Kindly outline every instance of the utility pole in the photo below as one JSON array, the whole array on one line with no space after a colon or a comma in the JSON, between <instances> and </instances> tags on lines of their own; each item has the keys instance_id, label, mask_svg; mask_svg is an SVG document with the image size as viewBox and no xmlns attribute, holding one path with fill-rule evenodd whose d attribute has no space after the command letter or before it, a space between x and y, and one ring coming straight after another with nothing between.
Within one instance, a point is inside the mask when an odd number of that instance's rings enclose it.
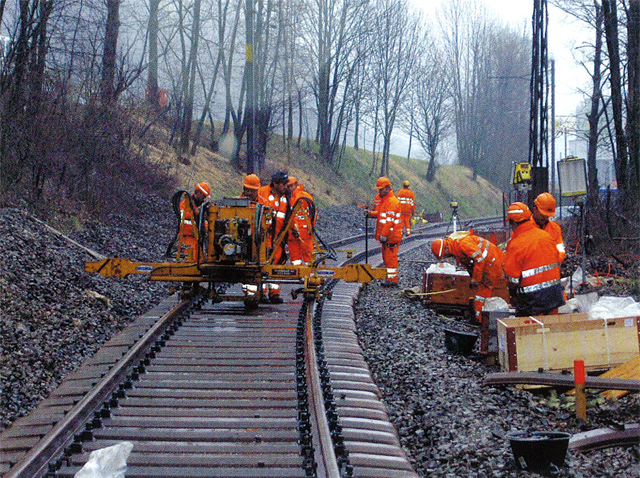
<instances>
[{"instance_id":1,"label":"utility pole","mask_svg":"<svg viewBox=\"0 0 640 478\"><path fill-rule=\"evenodd\" d=\"M534 198L540 193L548 190L548 65L547 34L548 17L547 0L534 0L532 47L532 64L530 88L531 93L530 114L529 161L532 167L532 188L529 192L529 202L532 203Z\"/></svg>"}]
</instances>

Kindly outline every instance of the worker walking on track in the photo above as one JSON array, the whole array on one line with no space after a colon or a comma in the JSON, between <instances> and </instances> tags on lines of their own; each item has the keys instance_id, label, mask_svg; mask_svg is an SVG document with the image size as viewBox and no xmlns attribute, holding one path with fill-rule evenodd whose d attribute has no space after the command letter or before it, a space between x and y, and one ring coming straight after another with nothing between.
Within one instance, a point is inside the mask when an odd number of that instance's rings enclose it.
<instances>
[{"instance_id":1,"label":"worker walking on track","mask_svg":"<svg viewBox=\"0 0 640 478\"><path fill-rule=\"evenodd\" d=\"M315 209L313 205L313 198L293 176L289 176L288 190L289 190L291 208L297 208L294 218L288 241L289 257L291 264L295 265L310 264L312 259L312 254L314 246L313 241L313 234L316 218ZM305 198L309 200L311 204L306 200L300 198ZM300 202L296 207L299 200Z\"/></svg>"},{"instance_id":2,"label":"worker walking on track","mask_svg":"<svg viewBox=\"0 0 640 478\"><path fill-rule=\"evenodd\" d=\"M547 232L551 236L555 243L559 253L560 264L565 260L566 256L565 246L562 233L562 228L557 222L549 220L556 215L556 201L552 194L543 191L534 201L533 214L533 218L540 228Z\"/></svg>"},{"instance_id":3,"label":"worker walking on track","mask_svg":"<svg viewBox=\"0 0 640 478\"><path fill-rule=\"evenodd\" d=\"M393 191L390 179L386 177L380 177L375 186L378 191L376 199L380 198L380 202L373 210L365 212L368 217L372 217L377 219L376 228L376 238L381 244L383 261L387 270L387 277L386 286L397 286L399 277L398 270L398 252L400 243L402 239L402 225L400 204Z\"/></svg>"},{"instance_id":4,"label":"worker walking on track","mask_svg":"<svg viewBox=\"0 0 640 478\"><path fill-rule=\"evenodd\" d=\"M432 242L431 249L435 257L439 260L445 257L454 257L459 264L466 269L471 277L470 286L475 292L474 300L475 318L479 324L482 320L481 313L486 299L492 296L493 289L503 277L504 253L493 243L470 232L460 231L449 236L449 238L438 239Z\"/></svg>"},{"instance_id":5,"label":"worker walking on track","mask_svg":"<svg viewBox=\"0 0 640 478\"><path fill-rule=\"evenodd\" d=\"M272 209L272 213L267 222L269 229L267 236L267 244L269 248L275 247L275 240L283 229L288 209L288 201L286 195L286 191L289 180L287 173L282 171L278 171L272 175L271 181L269 185L261 186L258 190L258 202ZM269 302L274 303L282 303L283 300L280 295L281 289L279 284L269 282L268 287ZM286 243L286 239L275 251L274 260L274 264L278 264L286 262L286 254L283 248Z\"/></svg>"},{"instance_id":6,"label":"worker walking on track","mask_svg":"<svg viewBox=\"0 0 640 478\"><path fill-rule=\"evenodd\" d=\"M508 206L507 217L513 231L512 236L507 245L504 266L504 271L508 280L511 302L516 310L516 316L523 316L556 314L558 307L564 304L563 291L560 281L559 253L555 243L549 234L541 229L532 219L532 214L527 205L518 201Z\"/></svg>"},{"instance_id":7,"label":"worker walking on track","mask_svg":"<svg viewBox=\"0 0 640 478\"><path fill-rule=\"evenodd\" d=\"M397 196L400 204L403 224L407 237L411 237L411 219L415 212L416 206L414 192L410 188L410 181L405 180L402 188L398 191Z\"/></svg>"},{"instance_id":8,"label":"worker walking on track","mask_svg":"<svg viewBox=\"0 0 640 478\"><path fill-rule=\"evenodd\" d=\"M179 204L180 217L179 240L180 251L184 253L187 261L197 262L199 258L198 237L198 220L199 208L210 195L211 189L207 182L202 181L196 184L194 191L189 197L185 197Z\"/></svg>"}]
</instances>

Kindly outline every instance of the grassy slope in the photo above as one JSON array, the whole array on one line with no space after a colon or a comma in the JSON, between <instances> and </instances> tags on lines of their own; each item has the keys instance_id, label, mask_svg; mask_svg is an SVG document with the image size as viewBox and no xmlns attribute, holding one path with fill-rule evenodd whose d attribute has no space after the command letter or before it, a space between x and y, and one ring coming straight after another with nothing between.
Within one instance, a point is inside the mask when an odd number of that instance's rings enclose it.
<instances>
[{"instance_id":1,"label":"grassy slope","mask_svg":"<svg viewBox=\"0 0 640 478\"><path fill-rule=\"evenodd\" d=\"M293 159L289 160L280 140L277 136L270 143L266 169L260 175L264 184L273 172L279 169L285 170L296 177L315 198L320 207L362 204L370 204L375 196L374 184L379 174L379 158L374 172L370 176L372 157L372 152L348 148L337 171L321 162L315 152L305 152L295 149L289 154ZM427 164L423 161L392 156L390 178L396 191L401 187L403 181L408 179L416 196L418 213L423 210L428 213L442 212L446 221L451 215L450 201L458 201L460 218L501 214L501 191L480 176L477 181L473 181L471 170L460 166L440 166L436 175L436 180L431 183L424 180ZM149 138L150 142L140 146L151 161L161 163L171 175L176 177L179 187L190 190L195 182L203 180L211 183L213 199L238 195L241 191L243 173L236 170L229 160L231 146L222 142L220 154L215 154L201 147L189 166L179 162L173 149L166 145L164 134L157 130ZM315 144L309 143L311 151L315 148Z\"/></svg>"}]
</instances>

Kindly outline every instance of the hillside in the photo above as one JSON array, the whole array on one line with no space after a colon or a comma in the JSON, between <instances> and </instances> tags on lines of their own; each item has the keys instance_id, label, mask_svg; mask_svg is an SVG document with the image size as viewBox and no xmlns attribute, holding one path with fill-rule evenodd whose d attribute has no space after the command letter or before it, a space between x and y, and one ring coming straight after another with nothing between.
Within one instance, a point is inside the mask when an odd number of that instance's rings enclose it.
<instances>
[{"instance_id":1,"label":"hillside","mask_svg":"<svg viewBox=\"0 0 640 478\"><path fill-rule=\"evenodd\" d=\"M347 148L337 171L320 161L313 143L303 144L303 149L293 149L288 160L286 150L280 138L275 136L270 145L267 160L267 168L259 174L265 184L275 170L284 170L296 177L315 198L320 207L363 204L370 204L375 196L374 184L379 174L379 162L371 175L372 152ZM419 160L391 156L391 178L395 191L408 179L416 196L418 212L432 213L441 212L446 221L451 215L450 201L458 201L460 218L496 215L502 212L502 192L483 178L473 181L471 171L465 167L445 165L439 167L435 181L431 183L425 180L426 162ZM190 190L195 182L205 180L211 184L213 199L240 194L243 173L236 170L230 161L232 145L221 139L219 155L205 148L198 148L197 154L189 159L190 164L185 164L177 159L176 153L168 144L163 133L156 129L152 136L145 136L146 142L140 145L142 154L154 162L160 162L169 174L176 178L178 187Z\"/></svg>"}]
</instances>

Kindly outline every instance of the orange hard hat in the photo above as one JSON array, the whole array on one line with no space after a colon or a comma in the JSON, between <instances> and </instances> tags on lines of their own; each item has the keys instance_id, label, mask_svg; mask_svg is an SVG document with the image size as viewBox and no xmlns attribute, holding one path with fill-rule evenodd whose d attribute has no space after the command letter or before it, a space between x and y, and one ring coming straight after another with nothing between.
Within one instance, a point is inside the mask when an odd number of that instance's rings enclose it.
<instances>
[{"instance_id":1,"label":"orange hard hat","mask_svg":"<svg viewBox=\"0 0 640 478\"><path fill-rule=\"evenodd\" d=\"M518 223L528 220L532 214L527 205L521 202L515 202L510 205L507 210L507 216L508 220L512 220Z\"/></svg>"},{"instance_id":2,"label":"orange hard hat","mask_svg":"<svg viewBox=\"0 0 640 478\"><path fill-rule=\"evenodd\" d=\"M289 176L289 178L288 185L290 186L298 183L298 180L294 177L293 176Z\"/></svg>"},{"instance_id":3,"label":"orange hard hat","mask_svg":"<svg viewBox=\"0 0 640 478\"><path fill-rule=\"evenodd\" d=\"M201 181L195 186L195 190L199 190L206 195L205 196L205 197L209 197L211 192L211 189L207 182Z\"/></svg>"},{"instance_id":4,"label":"orange hard hat","mask_svg":"<svg viewBox=\"0 0 640 478\"><path fill-rule=\"evenodd\" d=\"M379 190L384 188L387 186L391 186L391 182L389 178L387 177L381 177L377 180L376 184L375 189Z\"/></svg>"},{"instance_id":5,"label":"orange hard hat","mask_svg":"<svg viewBox=\"0 0 640 478\"><path fill-rule=\"evenodd\" d=\"M250 189L256 190L260 188L261 184L260 179L256 174L249 174L244 178L243 185L245 188Z\"/></svg>"},{"instance_id":6,"label":"orange hard hat","mask_svg":"<svg viewBox=\"0 0 640 478\"><path fill-rule=\"evenodd\" d=\"M437 259L443 259L445 252L445 247L448 246L448 239L437 239L431 243L431 250L434 255Z\"/></svg>"},{"instance_id":7,"label":"orange hard hat","mask_svg":"<svg viewBox=\"0 0 640 478\"><path fill-rule=\"evenodd\" d=\"M540 213L548 217L552 217L556 215L556 201L552 194L546 192L542 192L534 201L534 203Z\"/></svg>"}]
</instances>

